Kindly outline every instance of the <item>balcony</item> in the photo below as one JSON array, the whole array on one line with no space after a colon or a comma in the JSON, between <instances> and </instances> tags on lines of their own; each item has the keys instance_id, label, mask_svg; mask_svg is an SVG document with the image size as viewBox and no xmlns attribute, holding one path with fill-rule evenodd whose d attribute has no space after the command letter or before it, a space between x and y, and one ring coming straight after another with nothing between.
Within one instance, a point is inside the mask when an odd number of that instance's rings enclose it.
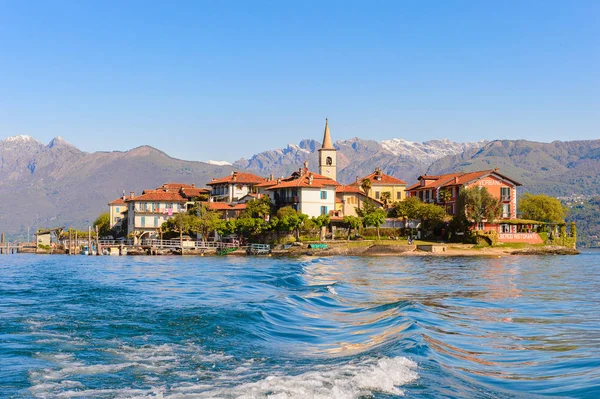
<instances>
[{"instance_id":1,"label":"balcony","mask_svg":"<svg viewBox=\"0 0 600 399\"><path fill-rule=\"evenodd\" d=\"M276 197L275 200L276 204L297 204L299 201L299 197L297 196L278 196L280 197Z\"/></svg>"}]
</instances>

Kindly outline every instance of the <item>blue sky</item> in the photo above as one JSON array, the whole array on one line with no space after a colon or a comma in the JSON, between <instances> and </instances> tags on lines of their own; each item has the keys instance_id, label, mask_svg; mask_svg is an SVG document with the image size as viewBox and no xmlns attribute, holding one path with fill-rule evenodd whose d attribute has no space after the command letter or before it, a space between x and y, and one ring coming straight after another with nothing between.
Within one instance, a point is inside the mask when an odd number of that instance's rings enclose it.
<instances>
[{"instance_id":1,"label":"blue sky","mask_svg":"<svg viewBox=\"0 0 600 399\"><path fill-rule=\"evenodd\" d=\"M177 157L192 160L233 160L308 138L321 139L325 117L329 118L333 140L357 137L378 140L398 138L414 141L447 138L457 141L504 138L544 141L600 138L600 2L596 1L371 1L367 2L151 1L0 1L0 138L25 133L45 142L58 135L86 151L129 149L146 143Z\"/></svg>"}]
</instances>

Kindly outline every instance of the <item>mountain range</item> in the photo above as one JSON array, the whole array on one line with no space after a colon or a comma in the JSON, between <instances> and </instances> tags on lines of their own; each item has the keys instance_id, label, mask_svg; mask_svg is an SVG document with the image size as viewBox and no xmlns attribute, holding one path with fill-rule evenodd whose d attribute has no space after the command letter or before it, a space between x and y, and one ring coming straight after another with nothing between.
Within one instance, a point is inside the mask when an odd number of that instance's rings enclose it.
<instances>
[{"instance_id":1,"label":"mountain range","mask_svg":"<svg viewBox=\"0 0 600 399\"><path fill-rule=\"evenodd\" d=\"M46 145L28 136L16 136L0 141L0 230L11 237L27 235L27 228L63 226L85 228L102 212L107 210L107 203L121 195L123 191L140 193L145 189L157 187L165 182L193 183L203 185L214 177L224 176L234 170L245 170L261 175L287 176L308 160L310 169L317 170L317 150L321 147L318 141L306 139L297 144L289 144L284 148L261 152L248 159L241 159L230 164L222 161L186 161L173 158L153 147L143 146L127 151L99 152L89 153L81 151L58 136ZM377 141L354 138L336 142L338 171L338 182L348 183L373 171L376 167L411 184L419 175L496 168L524 184L520 191L564 196L572 194L600 195L600 140L575 141L543 143L520 140L502 140L458 143L447 140L435 140L419 143L398 139Z\"/></svg>"}]
</instances>

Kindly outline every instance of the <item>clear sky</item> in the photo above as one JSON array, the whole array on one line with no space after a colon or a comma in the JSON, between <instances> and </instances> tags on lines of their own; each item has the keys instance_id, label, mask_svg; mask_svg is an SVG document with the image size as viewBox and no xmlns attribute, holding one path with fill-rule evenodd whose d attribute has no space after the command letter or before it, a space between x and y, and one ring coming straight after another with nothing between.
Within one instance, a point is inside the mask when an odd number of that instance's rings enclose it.
<instances>
[{"instance_id":1,"label":"clear sky","mask_svg":"<svg viewBox=\"0 0 600 399\"><path fill-rule=\"evenodd\" d=\"M59 135L83 150L124 150L148 143L173 156L191 160L233 160L308 138L321 139L325 117L329 118L333 140L357 137L377 140L400 138L412 141L447 138L457 141L504 138L543 141L600 138L600 1L359 1L270 1L44 1L0 0L0 138L25 133L45 142Z\"/></svg>"}]
</instances>

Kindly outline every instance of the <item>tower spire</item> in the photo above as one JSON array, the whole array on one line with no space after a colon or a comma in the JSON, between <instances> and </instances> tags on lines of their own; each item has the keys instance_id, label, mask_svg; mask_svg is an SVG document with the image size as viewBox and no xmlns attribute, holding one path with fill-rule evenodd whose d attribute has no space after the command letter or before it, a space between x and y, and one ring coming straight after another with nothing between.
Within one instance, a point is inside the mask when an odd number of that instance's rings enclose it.
<instances>
[{"instance_id":1,"label":"tower spire","mask_svg":"<svg viewBox=\"0 0 600 399\"><path fill-rule=\"evenodd\" d=\"M334 149L333 145L332 144L330 133L328 125L328 118L326 118L326 123L325 128L323 141L322 145L322 149Z\"/></svg>"}]
</instances>

